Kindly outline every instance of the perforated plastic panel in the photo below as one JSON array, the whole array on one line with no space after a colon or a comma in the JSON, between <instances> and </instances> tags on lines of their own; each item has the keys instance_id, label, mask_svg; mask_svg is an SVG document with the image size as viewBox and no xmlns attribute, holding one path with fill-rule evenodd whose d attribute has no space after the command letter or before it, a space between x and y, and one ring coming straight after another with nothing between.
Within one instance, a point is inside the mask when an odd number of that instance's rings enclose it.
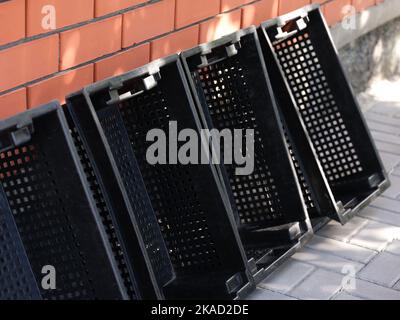
<instances>
[{"instance_id":1,"label":"perforated plastic panel","mask_svg":"<svg viewBox=\"0 0 400 320\"><path fill-rule=\"evenodd\" d=\"M308 183L305 178L304 173L302 169L298 159L293 149L293 145L289 137L285 128L283 126L285 136L289 151L296 173L298 181L300 185L301 190L304 202L306 206L308 214L310 215L314 214L315 210L315 201L313 198L312 192Z\"/></svg>"},{"instance_id":2,"label":"perforated plastic panel","mask_svg":"<svg viewBox=\"0 0 400 320\"><path fill-rule=\"evenodd\" d=\"M11 213L8 207L5 196L1 187L0 188L0 300L25 300L40 299L40 294L35 279L25 252Z\"/></svg>"},{"instance_id":3,"label":"perforated plastic panel","mask_svg":"<svg viewBox=\"0 0 400 320\"><path fill-rule=\"evenodd\" d=\"M121 244L119 240L110 214L97 178L95 174L89 157L79 134L72 121L69 121L70 130L83 168L94 199L103 224L116 261L117 261L118 267L126 289L128 294L131 299L137 299L133 283L128 271L124 253L121 248Z\"/></svg>"},{"instance_id":4,"label":"perforated plastic panel","mask_svg":"<svg viewBox=\"0 0 400 320\"><path fill-rule=\"evenodd\" d=\"M341 113L334 98L330 87L307 31L299 33L295 36L274 45L276 53L294 96L303 120L306 126L321 163L330 182L342 181L359 173L363 172L363 168Z\"/></svg>"},{"instance_id":5,"label":"perforated plastic panel","mask_svg":"<svg viewBox=\"0 0 400 320\"><path fill-rule=\"evenodd\" d=\"M274 102L265 75L261 57L257 48L256 33L245 29L241 37L233 35L209 44L202 55L200 50L185 53L184 58L188 66L191 80L199 103L209 127L220 130L229 129L231 133L241 128L243 136L243 146L245 146L247 129L254 130L254 171L248 175L236 175L237 164L224 164L224 169L228 172L229 184L240 218L242 226L246 228L257 228L277 226L305 219L302 202L288 153L274 108ZM235 55L226 54L230 47L235 46ZM280 166L276 166L278 161L282 162Z\"/></svg>"},{"instance_id":6,"label":"perforated plastic panel","mask_svg":"<svg viewBox=\"0 0 400 320\"><path fill-rule=\"evenodd\" d=\"M41 273L44 266L51 266L55 268L55 289L47 289L40 285L40 298L55 300L78 299L121 299L126 297L126 292L119 287L120 279L110 252L105 244L105 233L98 223L100 219L94 205L94 199L89 196L90 191L85 182L71 138L67 129L67 123L58 104L52 103L1 122L0 136L2 141L2 150L0 154L0 181L5 193L7 203L1 206L9 205L38 287L45 275Z\"/></svg>"},{"instance_id":7,"label":"perforated plastic panel","mask_svg":"<svg viewBox=\"0 0 400 320\"><path fill-rule=\"evenodd\" d=\"M248 28L185 52L181 55L202 122L203 127L220 131L227 130L236 138L242 138L242 154L251 152L252 148L246 145L247 134L254 134L254 170L246 175L238 175L236 170L244 165L222 161L223 165L218 167L221 184L225 187L227 199L231 201L239 216L238 226L248 259L255 259L258 267L266 272L273 269L274 263L284 256L290 256L292 249L305 238L310 231L307 222L304 204L291 160L275 105L275 100L269 85L258 42L258 38L254 28ZM224 155L224 148L233 146L221 139L221 154ZM297 232L291 232L293 224L298 226Z\"/></svg>"},{"instance_id":8,"label":"perforated plastic panel","mask_svg":"<svg viewBox=\"0 0 400 320\"><path fill-rule=\"evenodd\" d=\"M233 132L234 129L254 129L255 139L255 169L252 175L235 175L236 165L226 165L227 170L236 204L242 223L247 224L282 224L285 220L280 206L281 198L268 164L268 151L263 143L254 114L252 97L250 96L249 85L245 68L240 57L236 56L200 69L194 73L194 77L198 79L203 90L214 127L220 130L229 129ZM243 146L247 135L243 134Z\"/></svg>"},{"instance_id":9,"label":"perforated plastic panel","mask_svg":"<svg viewBox=\"0 0 400 320\"><path fill-rule=\"evenodd\" d=\"M107 155L111 162L116 164L118 176L122 179L121 190L130 195L133 206L140 206L146 199L150 201L157 227L161 230L162 238L167 248L167 257L172 264L174 277L169 279L169 283L159 283L159 289L166 299L194 299L198 298L227 299L236 297L238 291L245 292L243 288L248 286L247 262L234 221L231 208L226 205L217 177L217 173L209 163L200 165L196 164L185 165L172 163L151 165L146 158L148 148L153 144L145 138L151 129L161 129L167 133L175 121L178 130L185 129L199 130L198 121L194 113L194 108L179 58L175 55L160 60L128 73L88 87L82 92L77 94L76 101L91 100L91 104L84 105L72 102L75 118L80 127L86 125L97 130L107 149ZM145 242L156 238L155 229L146 219L146 212L143 212L141 231ZM157 250L153 250L155 260L151 261L160 277L164 277L165 266L169 267ZM85 138L94 141L92 136L88 138L90 132L85 132ZM78 112L83 108L88 108L88 112Z\"/></svg>"},{"instance_id":10,"label":"perforated plastic panel","mask_svg":"<svg viewBox=\"0 0 400 320\"><path fill-rule=\"evenodd\" d=\"M55 298L63 299L80 298L94 298L94 294L85 264L85 258L81 254L74 227L69 220L65 204L66 198L61 192L52 168L51 158L40 148L40 144L35 143L35 139L30 144L12 149L6 152L0 153L2 165L0 169L0 180L4 189L34 272L38 278L40 278L42 267L50 262L58 271L60 275L66 276L58 279L60 289L56 291L42 291L43 298Z\"/></svg>"},{"instance_id":11,"label":"perforated plastic panel","mask_svg":"<svg viewBox=\"0 0 400 320\"><path fill-rule=\"evenodd\" d=\"M99 111L99 118L104 129L105 134L108 140L119 171L121 175L131 203L134 209L146 248L150 258L151 264L160 286L170 281L173 276L170 265L170 259L166 250L164 244L160 230L151 207L149 206L150 202L143 185L143 182L134 156L130 147L130 143L121 116L115 106Z\"/></svg>"},{"instance_id":12,"label":"perforated plastic panel","mask_svg":"<svg viewBox=\"0 0 400 320\"><path fill-rule=\"evenodd\" d=\"M279 103L279 110L285 125L299 179L303 185L303 193L311 196L305 196L311 216L315 218L326 216L345 223L357 212L379 195L389 186L389 182L356 100L338 57L327 26L317 5L305 7L281 17L264 22L259 29L263 51L273 89Z\"/></svg>"},{"instance_id":13,"label":"perforated plastic panel","mask_svg":"<svg viewBox=\"0 0 400 320\"><path fill-rule=\"evenodd\" d=\"M220 268L220 262L212 239L209 233L205 216L196 195L201 191L196 189L196 185L192 180L190 171L183 166L150 166L146 159L146 150L149 145L146 141L146 133L153 128L168 130L169 121L173 121L174 117L169 113L168 103L161 90L155 89L120 104L120 109L124 126L137 156L140 168L154 209L159 220L166 244L170 252L171 260L177 272L181 270L193 270L210 271ZM116 157L121 157L121 154L116 154ZM190 212L190 218L186 217Z\"/></svg>"}]
</instances>

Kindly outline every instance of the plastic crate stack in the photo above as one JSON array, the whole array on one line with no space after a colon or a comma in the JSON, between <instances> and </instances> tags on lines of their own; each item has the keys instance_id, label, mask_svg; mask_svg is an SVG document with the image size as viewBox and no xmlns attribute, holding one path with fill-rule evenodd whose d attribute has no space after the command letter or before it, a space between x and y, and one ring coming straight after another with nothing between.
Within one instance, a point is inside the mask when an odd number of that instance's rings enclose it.
<instances>
[{"instance_id":1,"label":"plastic crate stack","mask_svg":"<svg viewBox=\"0 0 400 320\"><path fill-rule=\"evenodd\" d=\"M386 189L389 182L342 67L318 6L309 6L286 15L186 51L154 62L125 74L93 84L69 96L65 107L53 102L0 122L0 299L243 299L266 277L312 237L313 231L331 218L344 223ZM170 161L164 164L148 163L147 152L152 143L147 140L148 133L155 128L167 132L189 129L200 137L203 130L243 130L242 140L254 139L254 167L250 174L237 175L239 165L226 162L181 163ZM224 155L227 144L198 144L199 153L212 150ZM48 267L54 268L56 279L54 289L42 285ZM166 150L177 148L172 140L166 139Z\"/></svg>"}]
</instances>

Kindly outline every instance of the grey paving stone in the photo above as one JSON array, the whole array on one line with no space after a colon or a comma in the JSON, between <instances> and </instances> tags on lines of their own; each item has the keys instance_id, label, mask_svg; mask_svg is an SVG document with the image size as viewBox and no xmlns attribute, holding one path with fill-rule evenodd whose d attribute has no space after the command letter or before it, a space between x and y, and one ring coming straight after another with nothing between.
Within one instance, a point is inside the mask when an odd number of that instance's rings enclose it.
<instances>
[{"instance_id":1,"label":"grey paving stone","mask_svg":"<svg viewBox=\"0 0 400 320\"><path fill-rule=\"evenodd\" d=\"M383 250L387 245L387 244L400 237L400 228L392 226L378 222L373 221L369 221L367 225L366 225L360 230L350 239L350 243L363 247L374 250L379 251Z\"/></svg>"},{"instance_id":2,"label":"grey paving stone","mask_svg":"<svg viewBox=\"0 0 400 320\"><path fill-rule=\"evenodd\" d=\"M375 131L371 131L372 136L375 140L390 143L400 145L400 140L398 136L396 136L389 134Z\"/></svg>"},{"instance_id":3,"label":"grey paving stone","mask_svg":"<svg viewBox=\"0 0 400 320\"><path fill-rule=\"evenodd\" d=\"M392 175L399 176L400 178L400 164L398 165L393 169L392 174Z\"/></svg>"},{"instance_id":4,"label":"grey paving stone","mask_svg":"<svg viewBox=\"0 0 400 320\"><path fill-rule=\"evenodd\" d=\"M400 122L397 126L395 125L391 125L379 122L371 121L367 121L368 126L370 130L386 133L393 135L400 135Z\"/></svg>"},{"instance_id":5,"label":"grey paving stone","mask_svg":"<svg viewBox=\"0 0 400 320\"><path fill-rule=\"evenodd\" d=\"M398 112L394 114L393 117L393 118L398 119L400 119L400 112Z\"/></svg>"},{"instance_id":6,"label":"grey paving stone","mask_svg":"<svg viewBox=\"0 0 400 320\"><path fill-rule=\"evenodd\" d=\"M400 292L392 289L388 288L360 279L356 279L356 285L354 289L346 288L345 291L350 294L359 297L370 300L400 300Z\"/></svg>"},{"instance_id":7,"label":"grey paving stone","mask_svg":"<svg viewBox=\"0 0 400 320\"><path fill-rule=\"evenodd\" d=\"M357 277L378 284L382 285L386 287L393 287L397 282L400 278L400 257L386 252L383 252L379 254L358 273Z\"/></svg>"},{"instance_id":8,"label":"grey paving stone","mask_svg":"<svg viewBox=\"0 0 400 320\"><path fill-rule=\"evenodd\" d=\"M387 224L396 226L400 227L400 214L388 211L387 210L369 206L365 208L359 213L362 217Z\"/></svg>"},{"instance_id":9,"label":"grey paving stone","mask_svg":"<svg viewBox=\"0 0 400 320\"><path fill-rule=\"evenodd\" d=\"M339 222L331 221L325 226L317 232L318 235L329 238L334 239L339 241L348 242L350 238L366 225L368 222L368 220L363 218L358 217L354 217L353 219L349 221L346 225L342 226Z\"/></svg>"},{"instance_id":10,"label":"grey paving stone","mask_svg":"<svg viewBox=\"0 0 400 320\"><path fill-rule=\"evenodd\" d=\"M377 148L380 152L384 152L391 153L395 155L400 155L400 145L396 144L389 143L381 141L375 141L376 146Z\"/></svg>"},{"instance_id":11,"label":"grey paving stone","mask_svg":"<svg viewBox=\"0 0 400 320\"><path fill-rule=\"evenodd\" d=\"M371 205L371 206L387 210L392 212L399 213L400 213L400 200L395 200L381 196L373 201Z\"/></svg>"},{"instance_id":12,"label":"grey paving stone","mask_svg":"<svg viewBox=\"0 0 400 320\"><path fill-rule=\"evenodd\" d=\"M399 125L399 120L395 118L373 112L366 112L365 114L364 112L365 119L366 119L368 123L372 121L380 123L383 123L387 125L391 125L391 126L395 127Z\"/></svg>"},{"instance_id":13,"label":"grey paving stone","mask_svg":"<svg viewBox=\"0 0 400 320\"><path fill-rule=\"evenodd\" d=\"M364 300L362 299L354 296L344 291L343 291L341 292L340 292L332 298L334 299L332 300Z\"/></svg>"},{"instance_id":14,"label":"grey paving stone","mask_svg":"<svg viewBox=\"0 0 400 320\"><path fill-rule=\"evenodd\" d=\"M296 299L279 293L264 289L258 288L256 288L256 290L250 294L247 298L247 300L298 300Z\"/></svg>"},{"instance_id":15,"label":"grey paving stone","mask_svg":"<svg viewBox=\"0 0 400 320\"><path fill-rule=\"evenodd\" d=\"M399 113L399 108L396 104L396 102L379 102L371 108L370 107L369 112L375 113L387 116L389 117L393 117Z\"/></svg>"},{"instance_id":16,"label":"grey paving stone","mask_svg":"<svg viewBox=\"0 0 400 320\"><path fill-rule=\"evenodd\" d=\"M393 254L396 255L400 256L400 240L395 240L388 244L389 245L385 248L385 252L388 252Z\"/></svg>"},{"instance_id":17,"label":"grey paving stone","mask_svg":"<svg viewBox=\"0 0 400 320\"><path fill-rule=\"evenodd\" d=\"M383 194L386 198L387 197L394 199L398 199L400 195L400 178L399 176L391 175L390 178L391 184L390 188L386 190Z\"/></svg>"},{"instance_id":18,"label":"grey paving stone","mask_svg":"<svg viewBox=\"0 0 400 320\"><path fill-rule=\"evenodd\" d=\"M259 285L260 287L285 294L292 289L312 272L315 270L315 267L309 264L307 264L291 259L287 262L272 274Z\"/></svg>"},{"instance_id":19,"label":"grey paving stone","mask_svg":"<svg viewBox=\"0 0 400 320\"><path fill-rule=\"evenodd\" d=\"M360 262L365 264L371 260L377 253L376 251L364 248L351 244L328 238L322 237L315 235L307 245L309 248L337 256L354 261Z\"/></svg>"},{"instance_id":20,"label":"grey paving stone","mask_svg":"<svg viewBox=\"0 0 400 320\"><path fill-rule=\"evenodd\" d=\"M342 273L345 268L350 266L354 268L355 271L358 271L364 267L364 264L354 261L340 257L329 254L319 251L307 248L303 248L303 249L295 254L292 258L296 260L311 264L318 267L332 271L338 273Z\"/></svg>"},{"instance_id":21,"label":"grey paving stone","mask_svg":"<svg viewBox=\"0 0 400 320\"><path fill-rule=\"evenodd\" d=\"M389 125L395 126L399 126L399 120L390 116L380 114L372 112L367 112L364 114L367 121L372 121L382 123Z\"/></svg>"},{"instance_id":22,"label":"grey paving stone","mask_svg":"<svg viewBox=\"0 0 400 320\"><path fill-rule=\"evenodd\" d=\"M380 155L384 166L387 172L390 173L395 169L395 167L399 165L400 161L400 156L399 156L384 152L381 152ZM399 139L400 141L400 136Z\"/></svg>"},{"instance_id":23,"label":"grey paving stone","mask_svg":"<svg viewBox=\"0 0 400 320\"><path fill-rule=\"evenodd\" d=\"M336 273L320 269L317 269L307 278L295 288L290 292L290 295L303 300L327 300L334 296L342 287L342 281L343 277Z\"/></svg>"}]
</instances>

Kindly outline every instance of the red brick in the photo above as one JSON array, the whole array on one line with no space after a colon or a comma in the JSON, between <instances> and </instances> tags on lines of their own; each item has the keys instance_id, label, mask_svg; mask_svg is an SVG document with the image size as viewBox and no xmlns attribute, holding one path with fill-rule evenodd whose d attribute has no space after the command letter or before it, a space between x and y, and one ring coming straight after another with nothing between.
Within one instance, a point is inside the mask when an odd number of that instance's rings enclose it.
<instances>
[{"instance_id":1,"label":"red brick","mask_svg":"<svg viewBox=\"0 0 400 320\"><path fill-rule=\"evenodd\" d=\"M251 5L246 6L242 8L242 28L244 28L253 25L258 25L263 22L269 19L277 16L278 12L278 0L261 0L261 1Z\"/></svg>"},{"instance_id":2,"label":"red brick","mask_svg":"<svg viewBox=\"0 0 400 320\"><path fill-rule=\"evenodd\" d=\"M191 27L171 34L165 37L156 40L152 42L151 47L151 59L154 60L166 56L170 54L176 53L195 46L198 45L199 30L199 26L196 25Z\"/></svg>"},{"instance_id":3,"label":"red brick","mask_svg":"<svg viewBox=\"0 0 400 320\"><path fill-rule=\"evenodd\" d=\"M362 11L376 4L376 0L352 0L352 3L354 7L355 7L357 11Z\"/></svg>"},{"instance_id":4,"label":"red brick","mask_svg":"<svg viewBox=\"0 0 400 320\"><path fill-rule=\"evenodd\" d=\"M95 80L98 81L103 79L121 74L129 71L141 66L149 62L150 58L150 45L151 44L147 43L128 50L108 58L99 61L95 63Z\"/></svg>"},{"instance_id":5,"label":"red brick","mask_svg":"<svg viewBox=\"0 0 400 320\"><path fill-rule=\"evenodd\" d=\"M12 116L24 111L27 109L26 100L26 87L18 90L0 96L0 119L5 119Z\"/></svg>"},{"instance_id":6,"label":"red brick","mask_svg":"<svg viewBox=\"0 0 400 320\"><path fill-rule=\"evenodd\" d=\"M98 17L114 12L128 8L148 1L149 0L96 0L95 3L95 16Z\"/></svg>"},{"instance_id":7,"label":"red brick","mask_svg":"<svg viewBox=\"0 0 400 320\"><path fill-rule=\"evenodd\" d=\"M324 5L324 15L326 20L329 25L333 25L337 23L342 21L344 17L348 15L348 10L344 10L347 8L345 7L351 5L351 0L335 0Z\"/></svg>"},{"instance_id":8,"label":"red brick","mask_svg":"<svg viewBox=\"0 0 400 320\"><path fill-rule=\"evenodd\" d=\"M58 71L59 59L58 51L59 43L59 38L57 34L45 38L25 43L0 51L0 92L56 72Z\"/></svg>"},{"instance_id":9,"label":"red brick","mask_svg":"<svg viewBox=\"0 0 400 320\"><path fill-rule=\"evenodd\" d=\"M0 3L0 45L1 45L15 41L25 37L25 0L14 0L9 2Z\"/></svg>"},{"instance_id":10,"label":"red brick","mask_svg":"<svg viewBox=\"0 0 400 320\"><path fill-rule=\"evenodd\" d=\"M280 0L279 3L279 15L281 15L297 9L302 7L311 3L311 1L309 0Z\"/></svg>"},{"instance_id":11,"label":"red brick","mask_svg":"<svg viewBox=\"0 0 400 320\"><path fill-rule=\"evenodd\" d=\"M238 30L240 29L241 25L241 10L237 8L237 10L229 12L230 13L221 14L214 18L205 22L201 23L200 28L200 43L203 43L211 41Z\"/></svg>"},{"instance_id":12,"label":"red brick","mask_svg":"<svg viewBox=\"0 0 400 320\"><path fill-rule=\"evenodd\" d=\"M60 69L64 70L83 63L116 51L121 50L121 37L122 15L117 16L93 23L74 29L63 32L60 39L61 45L61 64Z\"/></svg>"},{"instance_id":13,"label":"red brick","mask_svg":"<svg viewBox=\"0 0 400 320\"><path fill-rule=\"evenodd\" d=\"M226 11L231 10L238 7L251 2L254 0L221 0L221 12L225 12Z\"/></svg>"},{"instance_id":14,"label":"red brick","mask_svg":"<svg viewBox=\"0 0 400 320\"><path fill-rule=\"evenodd\" d=\"M59 100L61 104L65 103L65 96L79 90L83 87L93 82L94 69L93 64L91 64L71 71L65 72L56 76L34 84L28 87L27 95L28 99L28 107L31 108L38 106L53 100Z\"/></svg>"},{"instance_id":15,"label":"red brick","mask_svg":"<svg viewBox=\"0 0 400 320\"><path fill-rule=\"evenodd\" d=\"M123 47L127 47L136 44L165 33L172 31L174 28L175 4L175 0L163 0L163 1L128 12L123 15Z\"/></svg>"},{"instance_id":16,"label":"red brick","mask_svg":"<svg viewBox=\"0 0 400 320\"><path fill-rule=\"evenodd\" d=\"M329 2L329 0L312 0L311 3L316 3L323 4ZM334 1L336 0L331 0Z\"/></svg>"},{"instance_id":17,"label":"red brick","mask_svg":"<svg viewBox=\"0 0 400 320\"><path fill-rule=\"evenodd\" d=\"M93 18L94 0L67 0L69 1L61 0L29 0L27 3L27 35L31 36L52 31L49 29L44 29L42 25L43 21L48 22L47 18L50 16L50 11L43 8L46 6L53 6L55 10L55 25L56 29L82 22Z\"/></svg>"},{"instance_id":18,"label":"red brick","mask_svg":"<svg viewBox=\"0 0 400 320\"><path fill-rule=\"evenodd\" d=\"M218 14L220 10L220 0L195 0L197 1L189 0L176 0L176 15L175 28L181 28L185 26L213 16Z\"/></svg>"}]
</instances>

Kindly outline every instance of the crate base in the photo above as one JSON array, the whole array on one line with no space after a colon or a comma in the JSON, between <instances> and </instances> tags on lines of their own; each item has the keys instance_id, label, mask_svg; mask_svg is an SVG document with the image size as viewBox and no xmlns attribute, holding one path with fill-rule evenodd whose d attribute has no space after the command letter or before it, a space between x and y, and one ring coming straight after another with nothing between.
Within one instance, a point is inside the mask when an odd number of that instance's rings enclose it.
<instances>
[{"instance_id":1,"label":"crate base","mask_svg":"<svg viewBox=\"0 0 400 320\"><path fill-rule=\"evenodd\" d=\"M306 244L313 236L313 232L308 232L301 236L296 243L289 247L283 247L279 249L270 250L262 255L255 261L248 263L251 264L256 264L256 270L253 275L253 279L256 285L260 283L283 264L292 256Z\"/></svg>"},{"instance_id":2,"label":"crate base","mask_svg":"<svg viewBox=\"0 0 400 320\"><path fill-rule=\"evenodd\" d=\"M255 289L255 284L247 280L247 276L244 274L233 274L232 278L240 279L237 283L238 287L230 292L228 288L228 280L226 284L224 284L219 280L222 278L226 278L229 280L226 273L210 273L204 276L196 276L195 279L190 276L181 277L177 278L163 289L164 293L168 298L168 300L194 300L203 299L206 297L211 300L238 300L243 299Z\"/></svg>"},{"instance_id":3,"label":"crate base","mask_svg":"<svg viewBox=\"0 0 400 320\"><path fill-rule=\"evenodd\" d=\"M373 193L367 192L362 194L355 198L353 197L345 203L344 208L352 208L345 211L344 212L340 221L342 225L346 224L350 220L361 210L366 207L382 194L386 190L390 187L390 180L385 180ZM324 227L331 219L324 217L317 217L311 219L312 226L314 233L318 231ZM358 205L353 206L354 202Z\"/></svg>"},{"instance_id":4,"label":"crate base","mask_svg":"<svg viewBox=\"0 0 400 320\"><path fill-rule=\"evenodd\" d=\"M316 232L323 228L326 224L327 224L332 220L326 217L320 217L322 218L317 218L311 219L311 221L314 232Z\"/></svg>"},{"instance_id":5,"label":"crate base","mask_svg":"<svg viewBox=\"0 0 400 320\"><path fill-rule=\"evenodd\" d=\"M353 197L347 200L348 201L344 204L344 208L352 208L344 212L342 216L340 221L343 225L353 218L353 217L377 198L390 187L391 184L388 178L382 182L373 192L369 191L358 195L357 197Z\"/></svg>"},{"instance_id":6,"label":"crate base","mask_svg":"<svg viewBox=\"0 0 400 320\"><path fill-rule=\"evenodd\" d=\"M301 227L299 222L294 222L279 226L273 227L249 230L246 228L242 228L240 232L241 238L243 243L246 248L264 251L270 248L280 247L283 243L292 243L297 241L301 237L304 232ZM253 256L253 258L257 260L257 258Z\"/></svg>"}]
</instances>

